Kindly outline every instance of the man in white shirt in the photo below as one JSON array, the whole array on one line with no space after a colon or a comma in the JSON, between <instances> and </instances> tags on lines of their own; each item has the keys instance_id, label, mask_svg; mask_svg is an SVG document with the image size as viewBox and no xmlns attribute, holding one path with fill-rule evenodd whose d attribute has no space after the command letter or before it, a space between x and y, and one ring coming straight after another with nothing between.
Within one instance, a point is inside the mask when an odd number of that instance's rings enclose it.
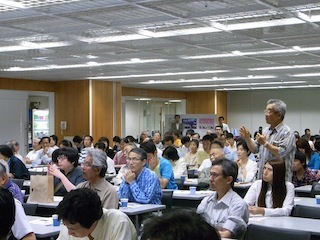
<instances>
[{"instance_id":1,"label":"man in white shirt","mask_svg":"<svg viewBox=\"0 0 320 240\"><path fill-rule=\"evenodd\" d=\"M26 164L32 164L32 163L36 158L39 151L41 149L40 140L39 138L35 138L33 141L33 146L32 144L33 149L26 155L25 160Z\"/></svg>"},{"instance_id":2,"label":"man in white shirt","mask_svg":"<svg viewBox=\"0 0 320 240\"><path fill-rule=\"evenodd\" d=\"M218 118L219 124L222 128L222 131L226 131L230 132L230 130L229 126L225 123L224 122L224 118L225 117L221 116Z\"/></svg>"},{"instance_id":3,"label":"man in white shirt","mask_svg":"<svg viewBox=\"0 0 320 240\"><path fill-rule=\"evenodd\" d=\"M53 148L50 147L50 137L46 136L41 138L40 142L42 149L40 149L35 160L34 159L35 164L48 164L51 162L52 158Z\"/></svg>"}]
</instances>

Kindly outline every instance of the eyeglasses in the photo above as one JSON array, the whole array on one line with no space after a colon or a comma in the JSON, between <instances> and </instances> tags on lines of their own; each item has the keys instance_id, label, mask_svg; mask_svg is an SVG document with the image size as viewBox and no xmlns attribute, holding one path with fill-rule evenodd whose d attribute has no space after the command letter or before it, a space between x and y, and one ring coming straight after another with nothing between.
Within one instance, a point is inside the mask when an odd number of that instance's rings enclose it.
<instances>
[{"instance_id":1,"label":"eyeglasses","mask_svg":"<svg viewBox=\"0 0 320 240\"><path fill-rule=\"evenodd\" d=\"M61 155L57 157L58 162L59 161L63 161L63 160L67 159L67 156L63 155Z\"/></svg>"},{"instance_id":2,"label":"eyeglasses","mask_svg":"<svg viewBox=\"0 0 320 240\"><path fill-rule=\"evenodd\" d=\"M85 162L81 163L82 168L83 167L87 167L85 168L89 167L92 167L92 164L88 162Z\"/></svg>"},{"instance_id":3,"label":"eyeglasses","mask_svg":"<svg viewBox=\"0 0 320 240\"><path fill-rule=\"evenodd\" d=\"M140 161L141 159L133 157L134 158L127 158L127 162L133 161L134 162Z\"/></svg>"},{"instance_id":4,"label":"eyeglasses","mask_svg":"<svg viewBox=\"0 0 320 240\"><path fill-rule=\"evenodd\" d=\"M213 176L215 178L221 175L221 174L213 172L210 172L210 176Z\"/></svg>"},{"instance_id":5,"label":"eyeglasses","mask_svg":"<svg viewBox=\"0 0 320 240\"><path fill-rule=\"evenodd\" d=\"M264 114L268 114L268 115L275 112L273 109L266 109L265 111L264 109Z\"/></svg>"}]
</instances>

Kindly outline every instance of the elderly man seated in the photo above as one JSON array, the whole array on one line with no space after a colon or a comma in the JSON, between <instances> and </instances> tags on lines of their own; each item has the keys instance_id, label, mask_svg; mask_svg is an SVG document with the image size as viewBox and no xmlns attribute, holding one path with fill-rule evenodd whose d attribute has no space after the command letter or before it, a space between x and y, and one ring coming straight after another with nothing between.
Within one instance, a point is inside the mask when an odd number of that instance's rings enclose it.
<instances>
[{"instance_id":1,"label":"elderly man seated","mask_svg":"<svg viewBox=\"0 0 320 240\"><path fill-rule=\"evenodd\" d=\"M198 174L200 172L198 180L199 183L209 184L210 182L210 171L213 160L214 161L217 159L222 158L224 157L224 153L223 148L219 147L221 146L213 145L210 150L210 159L205 159L198 170Z\"/></svg>"},{"instance_id":2,"label":"elderly man seated","mask_svg":"<svg viewBox=\"0 0 320 240\"><path fill-rule=\"evenodd\" d=\"M150 203L153 204L161 204L161 198L162 194L161 190L160 181L156 174L152 171L146 167L147 159L147 153L143 149L137 148L133 148L128 155L127 161L129 168L123 175L124 180L121 184L118 192L119 198L128 198L130 202L136 202L144 204Z\"/></svg>"},{"instance_id":3,"label":"elderly man seated","mask_svg":"<svg viewBox=\"0 0 320 240\"><path fill-rule=\"evenodd\" d=\"M212 162L212 166L210 170L210 183L215 188L216 192L211 195L204 198L199 205L197 209L197 213L203 216L208 223L217 229L223 238L239 238L244 236L247 226L249 215L248 207L246 203L237 193L232 190L234 183L237 178L238 171L238 167L236 163L225 158L219 159Z\"/></svg>"}]
</instances>

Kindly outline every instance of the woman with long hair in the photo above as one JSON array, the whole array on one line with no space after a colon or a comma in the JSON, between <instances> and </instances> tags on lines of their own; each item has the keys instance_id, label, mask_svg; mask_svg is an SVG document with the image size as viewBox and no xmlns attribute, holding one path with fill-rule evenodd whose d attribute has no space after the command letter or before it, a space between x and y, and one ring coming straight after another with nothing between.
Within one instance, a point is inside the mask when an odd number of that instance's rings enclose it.
<instances>
[{"instance_id":1,"label":"woman with long hair","mask_svg":"<svg viewBox=\"0 0 320 240\"><path fill-rule=\"evenodd\" d=\"M249 189L244 199L248 203L250 214L260 214L266 216L289 216L291 212L294 205L294 186L291 182L285 181L285 177L286 173L285 163L282 159L274 158L266 162L263 169L263 173L262 180L256 180L253 184Z\"/></svg>"},{"instance_id":2,"label":"woman with long hair","mask_svg":"<svg viewBox=\"0 0 320 240\"><path fill-rule=\"evenodd\" d=\"M301 138L296 141L297 150L305 154L306 156L307 165L310 169L315 170L319 170L320 166L320 158L318 152L312 150L309 143L307 139L303 138Z\"/></svg>"}]
</instances>

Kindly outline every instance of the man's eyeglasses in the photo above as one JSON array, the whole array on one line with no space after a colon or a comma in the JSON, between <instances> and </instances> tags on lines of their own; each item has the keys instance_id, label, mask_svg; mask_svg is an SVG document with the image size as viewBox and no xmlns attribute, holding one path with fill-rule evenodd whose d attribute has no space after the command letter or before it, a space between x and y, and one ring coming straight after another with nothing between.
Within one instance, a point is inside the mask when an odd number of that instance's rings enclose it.
<instances>
[{"instance_id":1,"label":"man's eyeglasses","mask_svg":"<svg viewBox=\"0 0 320 240\"><path fill-rule=\"evenodd\" d=\"M215 178L221 175L221 174L213 172L210 172L210 176L213 176Z\"/></svg>"},{"instance_id":2,"label":"man's eyeglasses","mask_svg":"<svg viewBox=\"0 0 320 240\"><path fill-rule=\"evenodd\" d=\"M130 161L136 162L141 160L141 159L133 157L134 158L129 158L128 156L127 161L128 162L132 162Z\"/></svg>"},{"instance_id":3,"label":"man's eyeglasses","mask_svg":"<svg viewBox=\"0 0 320 240\"><path fill-rule=\"evenodd\" d=\"M59 161L63 161L63 160L67 159L67 156L63 155L61 155L57 157L58 162Z\"/></svg>"},{"instance_id":4,"label":"man's eyeglasses","mask_svg":"<svg viewBox=\"0 0 320 240\"><path fill-rule=\"evenodd\" d=\"M82 168L83 167L87 167L85 168L89 167L92 167L92 164L88 162L85 162L81 163Z\"/></svg>"}]
</instances>

